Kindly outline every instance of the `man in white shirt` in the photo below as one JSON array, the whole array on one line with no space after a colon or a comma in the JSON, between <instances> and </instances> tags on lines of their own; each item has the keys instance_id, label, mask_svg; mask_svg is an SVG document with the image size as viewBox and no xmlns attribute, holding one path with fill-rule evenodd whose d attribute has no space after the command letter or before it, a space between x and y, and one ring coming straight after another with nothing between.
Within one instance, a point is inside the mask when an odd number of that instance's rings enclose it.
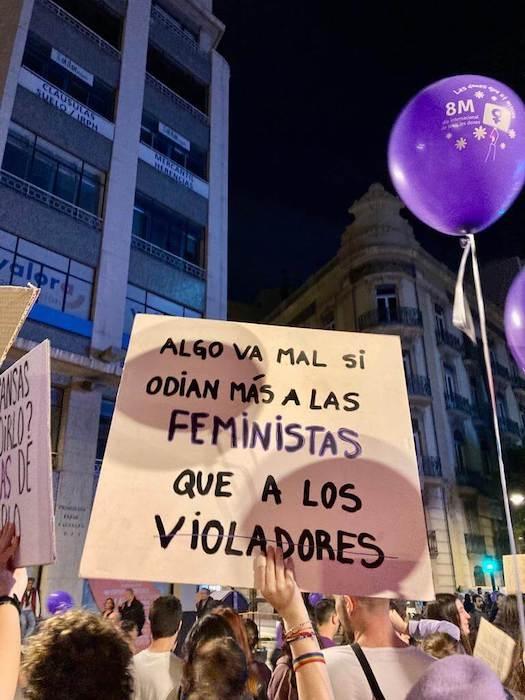
<instances>
[{"instance_id":1,"label":"man in white shirt","mask_svg":"<svg viewBox=\"0 0 525 700\"><path fill-rule=\"evenodd\" d=\"M134 674L134 700L165 700L172 691L179 688L182 674L183 662L173 652L182 621L182 610L180 601L174 596L163 596L158 598L152 603L149 613L152 641L149 647L135 656L133 660Z\"/></svg>"},{"instance_id":2,"label":"man in white shirt","mask_svg":"<svg viewBox=\"0 0 525 700\"><path fill-rule=\"evenodd\" d=\"M390 700L405 700L407 694L426 669L434 660L418 649L404 644L397 636L390 621L389 612L389 600L376 598L362 598L346 595L336 597L336 609L340 620L345 630L361 648L384 697ZM352 646L332 647L324 651L335 700L371 700L374 696L365 672Z\"/></svg>"}]
</instances>

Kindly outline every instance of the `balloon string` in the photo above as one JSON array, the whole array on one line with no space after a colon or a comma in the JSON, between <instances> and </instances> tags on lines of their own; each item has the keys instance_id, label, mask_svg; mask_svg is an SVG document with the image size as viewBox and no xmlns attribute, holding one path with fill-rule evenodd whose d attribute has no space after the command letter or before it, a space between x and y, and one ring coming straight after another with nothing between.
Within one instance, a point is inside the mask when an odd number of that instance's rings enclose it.
<instances>
[{"instance_id":1,"label":"balloon string","mask_svg":"<svg viewBox=\"0 0 525 700\"><path fill-rule=\"evenodd\" d=\"M496 399L486 326L485 308L481 285L474 235L470 234L468 236L472 253L472 266L479 316L483 353L487 376L496 443L500 478L502 489L505 514L517 593L517 605L521 636L525 647L525 616L516 545L509 502L502 447L496 403Z\"/></svg>"}]
</instances>

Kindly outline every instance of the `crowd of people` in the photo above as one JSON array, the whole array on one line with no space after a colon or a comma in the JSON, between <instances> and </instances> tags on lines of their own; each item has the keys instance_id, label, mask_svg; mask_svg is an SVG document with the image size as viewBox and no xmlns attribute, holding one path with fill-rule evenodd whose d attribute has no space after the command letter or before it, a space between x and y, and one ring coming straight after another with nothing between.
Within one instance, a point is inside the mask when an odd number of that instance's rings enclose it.
<instances>
[{"instance_id":1,"label":"crowd of people","mask_svg":"<svg viewBox=\"0 0 525 700\"><path fill-rule=\"evenodd\" d=\"M151 641L147 649L137 652L135 641L145 623L144 607L130 589L120 606L108 597L100 614L75 609L44 620L22 643L22 632L27 632L27 615L22 614L35 603L34 587L23 571L11 571L10 564L18 543L11 525L0 530L0 699L27 698L38 700L241 700L430 700L475 698L481 700L525 697L525 672L515 596L486 596L479 592L462 597L442 593L426 605L421 615L409 617L404 602L345 595L322 599L312 608L297 586L291 560L283 560L282 551L271 548L255 560L254 585L283 619L278 651L269 663L259 658L259 630L254 621L232 609L217 606L206 590L198 593L196 620L186 637L180 657L174 653L182 626L183 615L180 601L173 594L158 597L148 611ZM471 656L480 623L484 617L517 641L512 667L503 684L485 662Z\"/></svg>"}]
</instances>

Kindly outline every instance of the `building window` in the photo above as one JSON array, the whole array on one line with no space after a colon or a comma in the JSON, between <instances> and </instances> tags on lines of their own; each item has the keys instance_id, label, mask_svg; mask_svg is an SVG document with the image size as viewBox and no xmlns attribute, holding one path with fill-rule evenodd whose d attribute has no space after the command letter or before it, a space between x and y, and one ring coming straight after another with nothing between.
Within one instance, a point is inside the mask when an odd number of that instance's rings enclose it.
<instances>
[{"instance_id":1,"label":"building window","mask_svg":"<svg viewBox=\"0 0 525 700\"><path fill-rule=\"evenodd\" d=\"M208 155L206 151L200 149L179 133L165 125L156 118L144 111L143 115L140 140L144 143L199 177L207 180L208 174Z\"/></svg>"},{"instance_id":2,"label":"building window","mask_svg":"<svg viewBox=\"0 0 525 700\"><path fill-rule=\"evenodd\" d=\"M444 309L440 305L436 304L434 306L435 322L437 331L442 334L446 331L446 327L445 314Z\"/></svg>"},{"instance_id":3,"label":"building window","mask_svg":"<svg viewBox=\"0 0 525 700\"><path fill-rule=\"evenodd\" d=\"M84 319L90 318L92 296L94 280L94 269L21 238L0 230L0 284L5 285L24 286L30 283L41 289L37 303L72 315Z\"/></svg>"},{"instance_id":4,"label":"building window","mask_svg":"<svg viewBox=\"0 0 525 700\"><path fill-rule=\"evenodd\" d=\"M412 428L416 454L418 462L419 464L424 454L423 443L420 427L418 419L412 419Z\"/></svg>"},{"instance_id":5,"label":"building window","mask_svg":"<svg viewBox=\"0 0 525 700\"><path fill-rule=\"evenodd\" d=\"M151 199L137 192L135 200L132 234L145 240L175 255L196 265L202 266L202 259L205 228L176 212L155 202Z\"/></svg>"},{"instance_id":6,"label":"building window","mask_svg":"<svg viewBox=\"0 0 525 700\"><path fill-rule=\"evenodd\" d=\"M208 90L207 86L199 81L190 73L184 68L168 57L159 49L154 46L150 43L148 50L147 61L147 72L165 85L171 90L202 112L208 114Z\"/></svg>"},{"instance_id":7,"label":"building window","mask_svg":"<svg viewBox=\"0 0 525 700\"><path fill-rule=\"evenodd\" d=\"M393 321L397 320L398 303L396 285L381 285L376 288L376 302L379 319L381 321Z\"/></svg>"},{"instance_id":8,"label":"building window","mask_svg":"<svg viewBox=\"0 0 525 700\"><path fill-rule=\"evenodd\" d=\"M454 367L445 363L444 369L445 391L451 397L458 393L457 392L456 373Z\"/></svg>"},{"instance_id":9,"label":"building window","mask_svg":"<svg viewBox=\"0 0 525 700\"><path fill-rule=\"evenodd\" d=\"M508 418L508 414L507 403L504 395L499 392L496 396L496 402L497 414L500 419L505 420Z\"/></svg>"},{"instance_id":10,"label":"building window","mask_svg":"<svg viewBox=\"0 0 525 700\"><path fill-rule=\"evenodd\" d=\"M112 418L114 410L114 402L107 400L103 400L101 404L101 411L99 421L99 427L97 441L96 459L98 461L103 459L109 433Z\"/></svg>"},{"instance_id":11,"label":"building window","mask_svg":"<svg viewBox=\"0 0 525 700\"><path fill-rule=\"evenodd\" d=\"M121 38L123 26L123 18L112 12L105 3L95 0L88 2L80 2L77 0L53 0L61 7L87 27L117 49L121 48Z\"/></svg>"},{"instance_id":12,"label":"building window","mask_svg":"<svg viewBox=\"0 0 525 700\"><path fill-rule=\"evenodd\" d=\"M480 565L476 565L473 570L474 578L474 585L477 587L484 587L486 584L485 573L484 575L483 569Z\"/></svg>"},{"instance_id":13,"label":"building window","mask_svg":"<svg viewBox=\"0 0 525 700\"><path fill-rule=\"evenodd\" d=\"M124 333L130 334L135 316L140 313L180 316L196 318L202 317L202 313L176 302L160 296L134 285L128 284L127 291L124 326Z\"/></svg>"},{"instance_id":14,"label":"building window","mask_svg":"<svg viewBox=\"0 0 525 700\"><path fill-rule=\"evenodd\" d=\"M105 173L14 123L11 123L6 144L2 168L8 172L29 182L40 188L97 216L101 216L105 184Z\"/></svg>"},{"instance_id":15,"label":"building window","mask_svg":"<svg viewBox=\"0 0 525 700\"><path fill-rule=\"evenodd\" d=\"M30 32L28 37L22 62L24 66L63 91L98 114L112 121L114 116L115 102L115 90L94 75L91 84L66 68L52 58L52 46Z\"/></svg>"},{"instance_id":16,"label":"building window","mask_svg":"<svg viewBox=\"0 0 525 700\"><path fill-rule=\"evenodd\" d=\"M480 454L481 458L481 462L482 470L484 474L488 475L492 472L491 463L491 448L488 441L481 431L479 429L477 432L478 437Z\"/></svg>"},{"instance_id":17,"label":"building window","mask_svg":"<svg viewBox=\"0 0 525 700\"><path fill-rule=\"evenodd\" d=\"M409 350L403 350L402 353L404 370L405 372L405 376L407 380L411 377L413 373L412 366L412 360L411 355Z\"/></svg>"},{"instance_id":18,"label":"building window","mask_svg":"<svg viewBox=\"0 0 525 700\"><path fill-rule=\"evenodd\" d=\"M460 472L464 472L466 467L464 449L464 438L463 433L459 430L455 430L453 435L454 439L454 444L456 464L456 469Z\"/></svg>"}]
</instances>

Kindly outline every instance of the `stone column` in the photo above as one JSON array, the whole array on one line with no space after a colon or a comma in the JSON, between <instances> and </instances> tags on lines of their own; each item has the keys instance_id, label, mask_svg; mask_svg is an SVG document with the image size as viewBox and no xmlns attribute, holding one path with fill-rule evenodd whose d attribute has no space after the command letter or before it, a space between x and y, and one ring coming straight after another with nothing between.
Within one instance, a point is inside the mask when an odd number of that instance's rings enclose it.
<instances>
[{"instance_id":1,"label":"stone column","mask_svg":"<svg viewBox=\"0 0 525 700\"><path fill-rule=\"evenodd\" d=\"M138 153L144 94L144 82L149 32L151 0L128 3L124 30L120 78L111 165L107 186L101 251L97 277L92 344L93 349L98 352L112 349L118 353L121 348L129 265Z\"/></svg>"},{"instance_id":2,"label":"stone column","mask_svg":"<svg viewBox=\"0 0 525 700\"><path fill-rule=\"evenodd\" d=\"M228 64L217 52L212 51L212 78L210 100L210 165L209 172L210 192L209 199L206 267L207 271L206 316L215 319L225 319L227 315L227 279L228 269L227 265L228 225L228 154L229 82L230 72Z\"/></svg>"},{"instance_id":3,"label":"stone column","mask_svg":"<svg viewBox=\"0 0 525 700\"><path fill-rule=\"evenodd\" d=\"M33 9L33 0L3 0L0 15L0 34L1 38L0 47L0 164L2 161L18 82L18 78L24 50L30 21Z\"/></svg>"},{"instance_id":4,"label":"stone column","mask_svg":"<svg viewBox=\"0 0 525 700\"><path fill-rule=\"evenodd\" d=\"M56 564L44 568L41 584L41 596L43 602L48 593L55 590L66 590L72 595L77 605L81 605L83 582L78 576L80 560L92 505L97 441L101 402L101 393L96 390L85 390L73 384L66 392L62 419L61 438L60 442L62 459L59 465L59 481L55 507L57 554Z\"/></svg>"}]
</instances>

